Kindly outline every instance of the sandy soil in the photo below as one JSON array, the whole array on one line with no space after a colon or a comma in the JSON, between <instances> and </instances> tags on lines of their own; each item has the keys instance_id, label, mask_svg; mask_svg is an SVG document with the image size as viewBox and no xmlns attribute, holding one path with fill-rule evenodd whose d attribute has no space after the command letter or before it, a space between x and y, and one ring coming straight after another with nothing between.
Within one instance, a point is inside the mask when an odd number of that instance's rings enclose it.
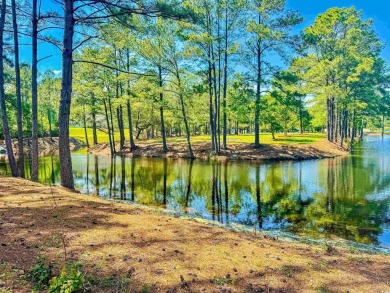
<instances>
[{"instance_id":1,"label":"sandy soil","mask_svg":"<svg viewBox=\"0 0 390 293\"><path fill-rule=\"evenodd\" d=\"M89 281L84 286L92 292L142 292L170 292L390 292L390 256L363 254L356 251L286 242L256 234L235 232L190 220L186 220L151 212L139 207L106 201L94 196L84 196L58 187L52 188L20 179L0 177L0 292L30 292L33 285L25 279L30 269L40 256L53 263L56 274L64 264L64 257L69 261L80 261L83 265L82 270Z\"/></svg>"},{"instance_id":2,"label":"sandy soil","mask_svg":"<svg viewBox=\"0 0 390 293\"><path fill-rule=\"evenodd\" d=\"M219 156L214 158L222 160L227 159L232 160L299 160L325 158L347 155L348 151L326 140L322 140L318 142L307 144L293 144L285 145L281 144L263 145L259 148L255 149L252 145L244 144L230 145L228 150L222 150ZM188 157L188 152L185 144L168 144L169 150L167 154L163 153L161 143L155 143L149 144L137 143L137 149L131 152L129 148L125 148L121 153L127 156L140 157L138 156L153 157L163 157L184 158ZM195 157L199 159L206 159L210 158L210 144L195 144L192 146ZM102 143L91 148L90 152L94 154L110 155L110 148L108 143ZM120 150L119 143L115 149Z\"/></svg>"}]
</instances>

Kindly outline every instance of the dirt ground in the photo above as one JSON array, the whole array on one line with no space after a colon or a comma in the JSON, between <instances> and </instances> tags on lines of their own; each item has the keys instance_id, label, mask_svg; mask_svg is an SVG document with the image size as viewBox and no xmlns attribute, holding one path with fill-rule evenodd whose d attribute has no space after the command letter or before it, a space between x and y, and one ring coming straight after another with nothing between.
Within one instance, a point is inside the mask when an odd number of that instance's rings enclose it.
<instances>
[{"instance_id":1,"label":"dirt ground","mask_svg":"<svg viewBox=\"0 0 390 293\"><path fill-rule=\"evenodd\" d=\"M324 139L315 143L305 144L290 144L286 145L280 144L262 145L256 149L252 145L246 144L235 144L229 145L229 150L222 150L217 159L250 160L299 160L325 158L346 155L348 151ZM137 143L137 149L131 152L129 148L125 148L122 152L124 155L136 157L144 156L147 157L161 157L184 158L189 156L186 143L174 143L168 144L168 153L163 153L162 147L161 143ZM198 143L192 145L193 151L196 158L201 159L208 159L210 156L210 143ZM102 143L90 149L93 154L101 154L106 155L110 154L110 147L108 143ZM120 147L118 143L115 148L119 151Z\"/></svg>"},{"instance_id":2,"label":"dirt ground","mask_svg":"<svg viewBox=\"0 0 390 293\"><path fill-rule=\"evenodd\" d=\"M81 195L58 187L52 188L20 179L0 177L0 292L31 292L33 284L25 279L29 271L41 255L53 265L56 274L64 264L64 257L68 261L80 261L83 265L81 270L88 280L84 287L91 292L390 292L390 257L385 255L363 254L353 249L349 250L289 242L253 234L237 232L211 226L191 220L186 220L151 212L139 207L102 200L98 197Z\"/></svg>"}]
</instances>

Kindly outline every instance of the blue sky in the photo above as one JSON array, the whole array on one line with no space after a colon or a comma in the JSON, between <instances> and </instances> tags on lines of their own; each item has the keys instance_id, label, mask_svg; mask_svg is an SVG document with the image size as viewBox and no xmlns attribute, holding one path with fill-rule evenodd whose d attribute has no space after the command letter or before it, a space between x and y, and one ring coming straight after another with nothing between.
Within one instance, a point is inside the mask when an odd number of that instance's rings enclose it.
<instances>
[{"instance_id":1,"label":"blue sky","mask_svg":"<svg viewBox=\"0 0 390 293\"><path fill-rule=\"evenodd\" d=\"M364 19L372 18L374 21L374 27L381 40L386 43L390 43L390 20L388 13L390 10L390 1L386 0L287 0L287 5L289 9L298 10L306 20L297 27L297 31L301 30L313 23L314 20L317 15L324 12L329 8L337 6L338 7L349 7L354 6L359 10L363 10ZM39 59L49 55L55 55L52 57L44 60L39 63L39 70L43 71L49 68L53 70L61 70L61 53L58 49L51 45L43 44L39 44ZM31 48L27 46L23 46L21 49L21 60L29 63L31 59ZM384 58L390 62L390 46L386 44L382 54ZM48 4L44 9L58 8L58 5ZM58 35L61 33L57 31L54 33Z\"/></svg>"}]
</instances>

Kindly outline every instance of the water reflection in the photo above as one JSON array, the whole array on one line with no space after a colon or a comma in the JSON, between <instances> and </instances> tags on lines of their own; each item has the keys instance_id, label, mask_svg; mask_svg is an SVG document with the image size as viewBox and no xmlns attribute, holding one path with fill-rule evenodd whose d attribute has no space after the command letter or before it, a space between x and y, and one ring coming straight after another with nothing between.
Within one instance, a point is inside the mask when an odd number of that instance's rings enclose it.
<instances>
[{"instance_id":1,"label":"water reflection","mask_svg":"<svg viewBox=\"0 0 390 293\"><path fill-rule=\"evenodd\" d=\"M314 161L268 163L232 162L213 163L185 160L174 160L168 159L109 157L86 154L73 154L73 163L76 188L83 193L91 193L103 197L119 199L181 211L225 223L236 222L262 229L280 229L298 234L332 237L336 236L359 242L379 244L386 247L390 246L390 139L370 137L349 157ZM57 156L41 157L39 175L41 182L48 184L59 183L59 161ZM10 174L9 168L4 162L0 164L0 174Z\"/></svg>"}]
</instances>

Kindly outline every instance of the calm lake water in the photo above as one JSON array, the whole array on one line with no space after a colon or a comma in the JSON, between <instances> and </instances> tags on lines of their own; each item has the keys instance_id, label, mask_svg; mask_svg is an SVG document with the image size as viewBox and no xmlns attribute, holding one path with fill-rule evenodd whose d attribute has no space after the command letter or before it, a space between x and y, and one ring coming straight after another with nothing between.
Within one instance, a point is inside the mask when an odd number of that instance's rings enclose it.
<instances>
[{"instance_id":1,"label":"calm lake water","mask_svg":"<svg viewBox=\"0 0 390 293\"><path fill-rule=\"evenodd\" d=\"M245 162L245 161L215 163L198 161L146 158L131 158L100 156L83 153L73 153L73 163L75 183L77 189L86 194L95 194L104 198L112 198L184 212L224 223L235 222L267 230L276 229L314 237L329 237L336 236L361 243L374 244L390 249L390 136L383 138L370 136L357 146L352 155L340 158L304 161L289 161L266 163ZM41 157L39 175L41 182L59 184L59 160L57 156ZM0 174L10 174L9 168L5 162L0 162Z\"/></svg>"}]
</instances>

